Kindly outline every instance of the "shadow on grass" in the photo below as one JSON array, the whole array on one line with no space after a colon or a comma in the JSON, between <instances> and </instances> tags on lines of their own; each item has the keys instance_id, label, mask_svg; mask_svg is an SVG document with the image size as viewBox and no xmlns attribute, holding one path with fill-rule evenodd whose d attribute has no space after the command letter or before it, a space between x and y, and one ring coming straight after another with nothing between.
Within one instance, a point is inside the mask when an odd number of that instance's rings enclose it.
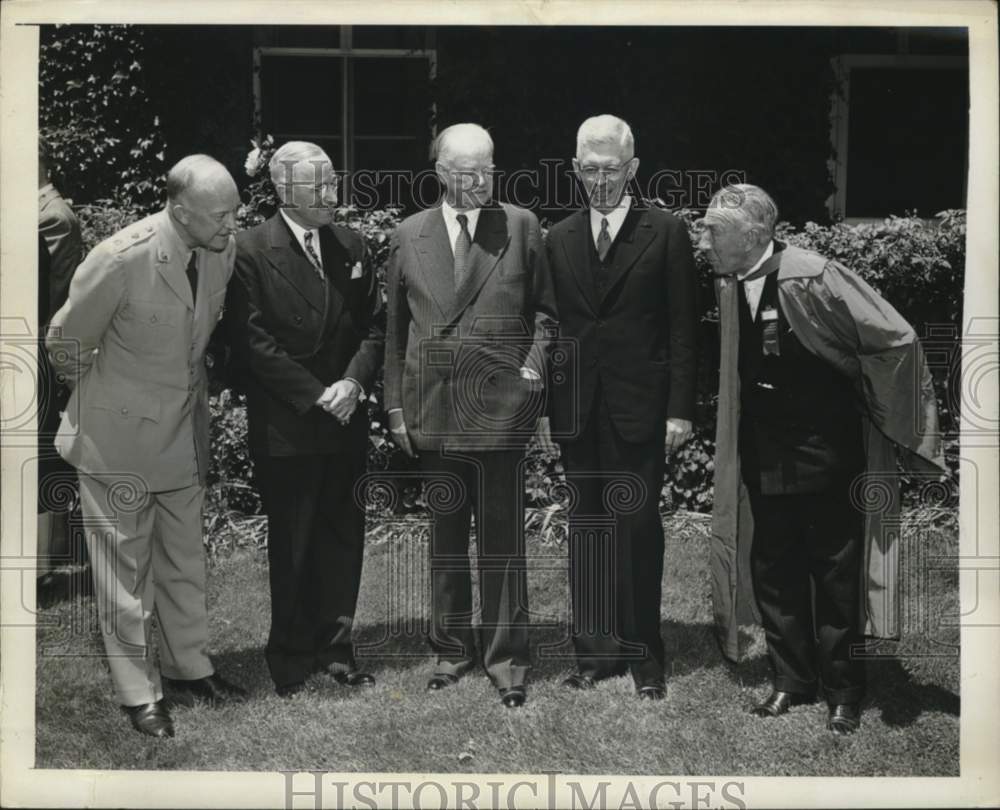
<instances>
[{"instance_id":1,"label":"shadow on grass","mask_svg":"<svg viewBox=\"0 0 1000 810\"><path fill-rule=\"evenodd\" d=\"M937 685L917 682L899 659L891 659L868 663L869 682L868 691L869 705L880 710L882 722L891 727L907 727L913 725L923 712L938 712L959 717L961 706L960 696Z\"/></svg>"}]
</instances>

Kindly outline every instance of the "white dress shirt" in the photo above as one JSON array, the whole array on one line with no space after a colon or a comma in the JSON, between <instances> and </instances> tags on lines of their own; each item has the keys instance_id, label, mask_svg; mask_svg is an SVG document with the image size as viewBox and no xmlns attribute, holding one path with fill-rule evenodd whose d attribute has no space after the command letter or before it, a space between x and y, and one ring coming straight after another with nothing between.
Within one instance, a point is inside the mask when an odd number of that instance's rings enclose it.
<instances>
[{"instance_id":1,"label":"white dress shirt","mask_svg":"<svg viewBox=\"0 0 1000 810\"><path fill-rule=\"evenodd\" d=\"M756 320L757 311L765 282L766 276L749 281L742 280L755 272L773 255L775 245L771 240L760 258L752 267L737 275L744 287L744 291L750 308L752 320Z\"/></svg>"},{"instance_id":2,"label":"white dress shirt","mask_svg":"<svg viewBox=\"0 0 1000 810\"><path fill-rule=\"evenodd\" d=\"M596 247L601 228L602 219L606 218L608 222L608 233L612 244L613 243L624 222L632 203L630 195L624 194L617 207L605 215L592 208L590 210L590 221L593 240Z\"/></svg>"},{"instance_id":3,"label":"white dress shirt","mask_svg":"<svg viewBox=\"0 0 1000 810\"><path fill-rule=\"evenodd\" d=\"M458 214L464 214L467 218L467 226L470 238L470 242L474 241L476 228L481 208L476 208L464 211L459 211L455 209L443 200L441 208L449 238L450 244L453 254L458 236L461 231L461 227L457 219Z\"/></svg>"},{"instance_id":4,"label":"white dress shirt","mask_svg":"<svg viewBox=\"0 0 1000 810\"><path fill-rule=\"evenodd\" d=\"M292 232L306 256L309 257L309 252L306 248L305 241L305 237L306 233L313 233L312 243L313 249L322 266L322 256L318 229L314 228L310 229L306 229L292 220L285 212L284 209L279 208L280 214Z\"/></svg>"}]
</instances>

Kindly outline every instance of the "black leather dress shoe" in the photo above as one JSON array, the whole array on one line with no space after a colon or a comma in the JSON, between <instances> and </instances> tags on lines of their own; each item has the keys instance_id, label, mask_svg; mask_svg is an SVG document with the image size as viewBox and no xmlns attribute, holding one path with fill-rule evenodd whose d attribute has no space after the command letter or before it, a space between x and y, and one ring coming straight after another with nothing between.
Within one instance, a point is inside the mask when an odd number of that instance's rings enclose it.
<instances>
[{"instance_id":1,"label":"black leather dress shoe","mask_svg":"<svg viewBox=\"0 0 1000 810\"><path fill-rule=\"evenodd\" d=\"M164 678L164 682L171 693L170 700L175 703L187 706L193 706L197 700L202 700L213 706L217 706L227 703L239 703L245 701L248 693L240 687L227 681L217 672L204 678L187 680Z\"/></svg>"},{"instance_id":2,"label":"black leather dress shoe","mask_svg":"<svg viewBox=\"0 0 1000 810\"><path fill-rule=\"evenodd\" d=\"M330 672L331 677L340 685L351 687L374 687L376 682L374 678L371 674L358 671L344 672Z\"/></svg>"},{"instance_id":3,"label":"black leather dress shoe","mask_svg":"<svg viewBox=\"0 0 1000 810\"><path fill-rule=\"evenodd\" d=\"M526 692L524 686L516 686L507 688L500 688L499 692L501 703L507 708L518 708L524 705L526 701Z\"/></svg>"},{"instance_id":4,"label":"black leather dress shoe","mask_svg":"<svg viewBox=\"0 0 1000 810\"><path fill-rule=\"evenodd\" d=\"M836 734L841 736L855 733L860 725L860 708L858 703L830 705L829 711L828 728Z\"/></svg>"},{"instance_id":5,"label":"black leather dress shoe","mask_svg":"<svg viewBox=\"0 0 1000 810\"><path fill-rule=\"evenodd\" d=\"M438 691L449 687L457 683L459 679L458 676L445 673L440 673L432 676L427 683L427 690L432 691Z\"/></svg>"},{"instance_id":6,"label":"black leather dress shoe","mask_svg":"<svg viewBox=\"0 0 1000 810\"><path fill-rule=\"evenodd\" d=\"M666 696L666 685L662 684L649 684L637 687L637 691L638 697L642 700L663 700Z\"/></svg>"},{"instance_id":7,"label":"black leather dress shoe","mask_svg":"<svg viewBox=\"0 0 1000 810\"><path fill-rule=\"evenodd\" d=\"M292 698L306 690L306 686L304 682L295 682L297 683L285 684L280 686L276 686L275 691L278 696L287 699Z\"/></svg>"},{"instance_id":8,"label":"black leather dress shoe","mask_svg":"<svg viewBox=\"0 0 1000 810\"><path fill-rule=\"evenodd\" d=\"M132 706L122 706L128 716L132 725L140 733L159 738L174 737L175 732L171 717L162 700L157 702Z\"/></svg>"},{"instance_id":9,"label":"black leather dress shoe","mask_svg":"<svg viewBox=\"0 0 1000 810\"><path fill-rule=\"evenodd\" d=\"M596 682L594 678L588 675L577 673L573 673L562 681L561 685L567 688L579 690L593 690L596 686Z\"/></svg>"},{"instance_id":10,"label":"black leather dress shoe","mask_svg":"<svg viewBox=\"0 0 1000 810\"><path fill-rule=\"evenodd\" d=\"M815 697L809 694L793 693L778 690L774 690L768 698L751 710L751 714L764 718L780 716L788 712L791 707L801 705L811 704L815 702Z\"/></svg>"}]
</instances>

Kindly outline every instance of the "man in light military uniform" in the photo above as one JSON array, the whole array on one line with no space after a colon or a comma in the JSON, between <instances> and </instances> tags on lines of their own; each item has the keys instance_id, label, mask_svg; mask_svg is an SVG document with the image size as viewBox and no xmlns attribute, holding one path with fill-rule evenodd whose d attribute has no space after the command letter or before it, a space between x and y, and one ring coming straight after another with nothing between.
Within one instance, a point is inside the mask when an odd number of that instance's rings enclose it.
<instances>
[{"instance_id":1,"label":"man in light military uniform","mask_svg":"<svg viewBox=\"0 0 1000 810\"><path fill-rule=\"evenodd\" d=\"M207 653L208 637L201 516L209 454L209 412L204 352L222 311L226 286L233 271L238 191L225 167L206 155L182 158L167 174L167 208L128 227L92 250L73 277L67 302L53 317L46 342L54 365L73 389L55 441L60 455L78 469L82 507L106 651L117 698L138 731L156 737L174 736L174 729L151 648L151 617L155 610L159 628L159 658L170 701L192 705L197 697L214 704L244 698L245 692L217 675Z\"/></svg>"}]
</instances>

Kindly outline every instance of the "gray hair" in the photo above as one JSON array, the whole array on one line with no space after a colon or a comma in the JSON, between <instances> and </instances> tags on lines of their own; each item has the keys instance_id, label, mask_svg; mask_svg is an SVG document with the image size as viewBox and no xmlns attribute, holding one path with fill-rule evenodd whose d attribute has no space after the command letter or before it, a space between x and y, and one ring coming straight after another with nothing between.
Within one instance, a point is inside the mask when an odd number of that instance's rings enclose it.
<instances>
[{"instance_id":1,"label":"gray hair","mask_svg":"<svg viewBox=\"0 0 1000 810\"><path fill-rule=\"evenodd\" d=\"M290 182L294 165L300 162L309 161L319 162L330 161L329 157L321 147L311 142L297 141L288 141L275 151L268 164L270 177L275 187L280 190Z\"/></svg>"},{"instance_id":2,"label":"gray hair","mask_svg":"<svg viewBox=\"0 0 1000 810\"><path fill-rule=\"evenodd\" d=\"M450 142L453 138L464 136L473 139L480 139L484 146L488 146L489 153L493 155L494 144L489 132L484 128L476 124L470 123L458 123L445 128L437 137L434 143L433 154L436 160L442 160L450 151Z\"/></svg>"},{"instance_id":3,"label":"gray hair","mask_svg":"<svg viewBox=\"0 0 1000 810\"><path fill-rule=\"evenodd\" d=\"M764 190L757 186L749 184L730 184L716 192L709 204L709 209L722 218L761 230L767 238L773 236L779 213L776 203Z\"/></svg>"},{"instance_id":4,"label":"gray hair","mask_svg":"<svg viewBox=\"0 0 1000 810\"><path fill-rule=\"evenodd\" d=\"M166 180L166 192L169 200L175 200L199 180L212 173L217 173L219 169L229 177L228 172L222 164L213 157L203 154L195 154L184 157L169 170Z\"/></svg>"},{"instance_id":5,"label":"gray hair","mask_svg":"<svg viewBox=\"0 0 1000 810\"><path fill-rule=\"evenodd\" d=\"M597 147L610 146L628 155L628 159L634 157L635 150L633 133L627 122L615 116L605 114L588 118L580 126L577 133L577 153L578 158L586 148L594 151Z\"/></svg>"}]
</instances>

